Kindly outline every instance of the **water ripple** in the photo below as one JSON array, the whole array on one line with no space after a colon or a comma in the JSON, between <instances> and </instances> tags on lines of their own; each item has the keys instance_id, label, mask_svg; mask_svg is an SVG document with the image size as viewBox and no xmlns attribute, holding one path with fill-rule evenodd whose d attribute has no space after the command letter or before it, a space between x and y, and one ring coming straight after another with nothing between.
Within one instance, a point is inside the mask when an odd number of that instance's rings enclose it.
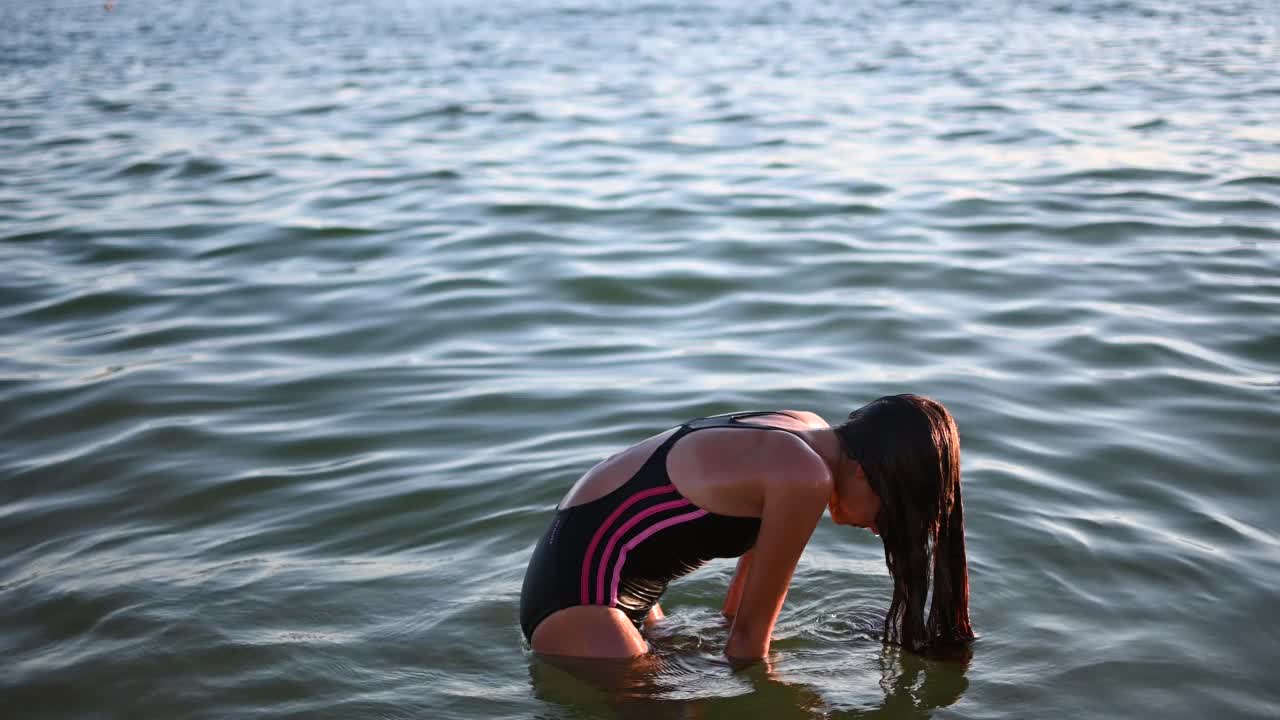
<instances>
[{"instance_id":1,"label":"water ripple","mask_svg":"<svg viewBox=\"0 0 1280 720\"><path fill-rule=\"evenodd\" d=\"M25 716L860 717L868 714L1109 717L1134 706L1163 717L1270 716L1279 703L1267 673L1279 636L1268 618L1280 587L1270 474L1280 459L1267 431L1280 425L1280 175L1277 160L1274 9L1263 3L1082 2L1057 4L925 2L575 3L389 3L197 6L134 0L106 7L13 4L0 49L0 495L3 697ZM719 654L728 630L717 611L732 564L718 563L671 587L652 667L580 677L521 652L515 613L523 566L551 508L582 470L623 446L693 416L750 407L810 407L834 421L868 398L904 390L936 395L961 419L975 622L980 636L971 659L934 660L882 648L878 641L890 590L881 548L870 536L823 523L803 557L778 625L772 673L732 672Z\"/></svg>"}]
</instances>

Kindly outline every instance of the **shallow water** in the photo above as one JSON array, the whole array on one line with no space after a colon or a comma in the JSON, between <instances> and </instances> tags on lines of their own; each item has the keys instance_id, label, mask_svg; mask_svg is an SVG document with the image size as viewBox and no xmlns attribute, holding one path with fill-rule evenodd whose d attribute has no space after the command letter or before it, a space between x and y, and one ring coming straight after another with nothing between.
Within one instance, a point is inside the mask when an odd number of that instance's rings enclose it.
<instances>
[{"instance_id":1,"label":"shallow water","mask_svg":"<svg viewBox=\"0 0 1280 720\"><path fill-rule=\"evenodd\" d=\"M157 1L2 3L0 7L0 616L0 711L5 717L340 718L1276 717L1280 559L1275 474L1280 455L1280 5L1273 1L1191 2L526 2L161 3ZM890 595L880 547L871 535L822 524L803 558L778 627L771 670L734 671L719 658L725 631L715 614L732 564L715 564L672 586L650 665L589 674L533 658L522 648L515 610L524 564L557 499L585 468L622 446L693 416L744 408L809 408L834 421L872 397L907 390L948 404L962 427L975 629L981 634L967 662L930 661L884 648L876 639Z\"/></svg>"}]
</instances>

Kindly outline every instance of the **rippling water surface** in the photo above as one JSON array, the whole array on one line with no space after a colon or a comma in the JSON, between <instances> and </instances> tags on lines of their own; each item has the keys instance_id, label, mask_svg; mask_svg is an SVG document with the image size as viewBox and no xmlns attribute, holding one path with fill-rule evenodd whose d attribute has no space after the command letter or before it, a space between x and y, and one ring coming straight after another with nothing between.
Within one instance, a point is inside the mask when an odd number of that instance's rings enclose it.
<instances>
[{"instance_id":1,"label":"rippling water surface","mask_svg":"<svg viewBox=\"0 0 1280 720\"><path fill-rule=\"evenodd\" d=\"M727 2L416 2L389 0L194 3L0 2L0 713L9 718L343 718L1276 717L1280 648L1280 489L1280 6L1273 0ZM584 469L620 447L693 416L742 408L807 407L834 421L872 397L904 390L934 395L954 410L963 434L974 622L981 636L967 662L928 661L884 648L876 639L890 592L880 547L872 536L822 524L801 563L778 629L772 668L735 672L719 659L725 631L715 614L731 565L713 565L673 586L651 664L607 677L534 659L523 649L515 615L522 569L554 503Z\"/></svg>"}]
</instances>

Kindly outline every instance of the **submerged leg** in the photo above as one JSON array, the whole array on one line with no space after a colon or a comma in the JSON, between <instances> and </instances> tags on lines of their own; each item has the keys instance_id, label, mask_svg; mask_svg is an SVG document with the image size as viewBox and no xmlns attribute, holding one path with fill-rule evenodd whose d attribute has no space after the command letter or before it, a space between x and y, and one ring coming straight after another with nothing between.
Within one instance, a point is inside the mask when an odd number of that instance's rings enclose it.
<instances>
[{"instance_id":1,"label":"submerged leg","mask_svg":"<svg viewBox=\"0 0 1280 720\"><path fill-rule=\"evenodd\" d=\"M557 611L539 623L532 636L531 645L533 652L541 654L576 657L623 658L640 656L648 653L648 645L626 615L619 609L600 606L576 606Z\"/></svg>"},{"instance_id":2,"label":"submerged leg","mask_svg":"<svg viewBox=\"0 0 1280 720\"><path fill-rule=\"evenodd\" d=\"M665 618L665 614L659 604L655 603L643 622L646 628L650 627Z\"/></svg>"}]
</instances>

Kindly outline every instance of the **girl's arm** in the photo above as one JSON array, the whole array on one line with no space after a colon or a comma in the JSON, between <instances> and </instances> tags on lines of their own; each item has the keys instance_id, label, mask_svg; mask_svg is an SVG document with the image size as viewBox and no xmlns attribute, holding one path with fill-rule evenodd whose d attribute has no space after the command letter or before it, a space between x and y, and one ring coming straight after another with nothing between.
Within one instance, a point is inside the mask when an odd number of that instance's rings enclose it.
<instances>
[{"instance_id":1,"label":"girl's arm","mask_svg":"<svg viewBox=\"0 0 1280 720\"><path fill-rule=\"evenodd\" d=\"M736 614L754 553L754 548L740 556L730 584L728 588L722 610L722 615L731 620ZM828 423L818 415L809 411L787 410L786 413L805 421L813 428L824 428L829 427Z\"/></svg>"},{"instance_id":2,"label":"girl's arm","mask_svg":"<svg viewBox=\"0 0 1280 720\"><path fill-rule=\"evenodd\" d=\"M743 660L764 658L768 652L773 628L784 601L794 569L825 508L830 495L831 480L824 461L805 446L792 452L775 454L778 461L763 469L763 509L761 525L739 596L725 652L729 658Z\"/></svg>"},{"instance_id":3,"label":"girl's arm","mask_svg":"<svg viewBox=\"0 0 1280 720\"><path fill-rule=\"evenodd\" d=\"M734 575L729 586L722 609L722 615L727 618L732 619L736 614L754 553L754 548L745 553L739 558Z\"/></svg>"}]
</instances>

